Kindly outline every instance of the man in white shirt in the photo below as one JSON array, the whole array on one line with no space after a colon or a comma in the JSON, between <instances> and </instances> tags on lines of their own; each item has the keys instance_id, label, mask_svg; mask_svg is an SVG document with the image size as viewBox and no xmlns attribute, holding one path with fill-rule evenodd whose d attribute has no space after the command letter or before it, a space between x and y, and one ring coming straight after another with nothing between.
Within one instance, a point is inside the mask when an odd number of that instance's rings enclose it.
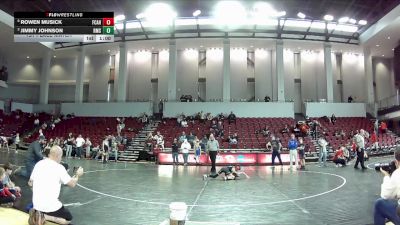
<instances>
[{"instance_id":1,"label":"man in white shirt","mask_svg":"<svg viewBox=\"0 0 400 225\"><path fill-rule=\"evenodd\" d=\"M82 135L79 135L77 139L76 137L76 153L77 157L81 158L82 153L83 149L83 145L85 144L85 140L82 137Z\"/></svg>"},{"instance_id":2,"label":"man in white shirt","mask_svg":"<svg viewBox=\"0 0 400 225\"><path fill-rule=\"evenodd\" d=\"M395 161L396 169L391 175L386 171L381 168L380 170L384 176L383 182L381 186L381 198L375 201L374 208L374 225L385 225L385 219L389 220L396 225L400 224L400 218L398 212L400 208L398 205L398 201L400 197L400 150L395 150Z\"/></svg>"},{"instance_id":3,"label":"man in white shirt","mask_svg":"<svg viewBox=\"0 0 400 225\"><path fill-rule=\"evenodd\" d=\"M363 129L361 129L354 137L357 148L357 158L356 162L354 166L355 169L358 169L358 165L360 162L362 169L367 169L364 165L364 157L365 141L364 136L365 134Z\"/></svg>"},{"instance_id":4,"label":"man in white shirt","mask_svg":"<svg viewBox=\"0 0 400 225\"><path fill-rule=\"evenodd\" d=\"M189 150L191 149L191 145L190 144L187 140L188 139L184 139L184 141L181 145L181 149L184 161L184 165L187 165L188 160Z\"/></svg>"},{"instance_id":5,"label":"man in white shirt","mask_svg":"<svg viewBox=\"0 0 400 225\"><path fill-rule=\"evenodd\" d=\"M62 204L59 199L61 184L67 185L71 187L75 187L79 178L83 173L83 169L80 167L72 178L67 172L65 168L60 164L63 152L61 148L55 145L50 150L49 157L42 160L36 164L31 175L28 183L32 188L32 195L33 207L29 213L29 225L33 225L40 224L39 220L44 216L45 220L54 222L60 224L70 224L72 219L72 215Z\"/></svg>"}]
</instances>

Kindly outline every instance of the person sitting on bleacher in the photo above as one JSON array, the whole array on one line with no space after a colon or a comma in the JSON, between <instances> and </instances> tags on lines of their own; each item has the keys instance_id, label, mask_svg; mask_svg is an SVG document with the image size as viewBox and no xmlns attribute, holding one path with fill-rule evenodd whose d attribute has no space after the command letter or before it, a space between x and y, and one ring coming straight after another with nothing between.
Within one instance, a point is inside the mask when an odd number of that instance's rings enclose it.
<instances>
[{"instance_id":1,"label":"person sitting on bleacher","mask_svg":"<svg viewBox=\"0 0 400 225\"><path fill-rule=\"evenodd\" d=\"M190 132L189 135L185 136L187 137L187 141L193 146L193 143L196 136L192 134L194 133Z\"/></svg>"},{"instance_id":2,"label":"person sitting on bleacher","mask_svg":"<svg viewBox=\"0 0 400 225\"><path fill-rule=\"evenodd\" d=\"M282 134L287 133L289 133L289 130L288 125L285 125L285 126L281 131Z\"/></svg>"},{"instance_id":3,"label":"person sitting on bleacher","mask_svg":"<svg viewBox=\"0 0 400 225\"><path fill-rule=\"evenodd\" d=\"M387 124L386 123L382 121L380 124L380 125L379 129L381 133L386 133L387 129Z\"/></svg>"},{"instance_id":4,"label":"person sitting on bleacher","mask_svg":"<svg viewBox=\"0 0 400 225\"><path fill-rule=\"evenodd\" d=\"M188 127L188 124L186 120L184 118L181 122L181 127L185 127L184 128Z\"/></svg>"},{"instance_id":5,"label":"person sitting on bleacher","mask_svg":"<svg viewBox=\"0 0 400 225\"><path fill-rule=\"evenodd\" d=\"M261 134L262 133L264 137L268 137L270 134L269 127L266 125L264 129L261 130Z\"/></svg>"},{"instance_id":6,"label":"person sitting on bleacher","mask_svg":"<svg viewBox=\"0 0 400 225\"><path fill-rule=\"evenodd\" d=\"M232 134L234 135L229 135L228 139L229 147L230 149L231 147L231 145L237 145L238 143L238 137L237 133Z\"/></svg>"},{"instance_id":7,"label":"person sitting on bleacher","mask_svg":"<svg viewBox=\"0 0 400 225\"><path fill-rule=\"evenodd\" d=\"M336 123L336 119L337 120L335 115L333 114L332 113L331 119L331 123L334 125Z\"/></svg>"},{"instance_id":8,"label":"person sitting on bleacher","mask_svg":"<svg viewBox=\"0 0 400 225\"><path fill-rule=\"evenodd\" d=\"M233 121L236 125L236 116L233 112L232 110L231 112L228 116L228 122L230 125Z\"/></svg>"},{"instance_id":9,"label":"person sitting on bleacher","mask_svg":"<svg viewBox=\"0 0 400 225\"><path fill-rule=\"evenodd\" d=\"M185 139L187 139L185 132L183 131L181 135L179 137L179 143L183 143Z\"/></svg>"}]
</instances>

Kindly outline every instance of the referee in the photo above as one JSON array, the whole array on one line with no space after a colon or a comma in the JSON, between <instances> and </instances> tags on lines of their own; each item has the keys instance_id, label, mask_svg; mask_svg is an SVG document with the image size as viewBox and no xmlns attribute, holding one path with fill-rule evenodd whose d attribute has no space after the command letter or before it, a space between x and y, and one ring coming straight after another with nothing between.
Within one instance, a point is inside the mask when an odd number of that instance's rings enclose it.
<instances>
[{"instance_id":1,"label":"referee","mask_svg":"<svg viewBox=\"0 0 400 225\"><path fill-rule=\"evenodd\" d=\"M364 132L365 132L362 128L354 137L357 148L357 159L354 168L357 169L358 169L358 165L360 162L362 169L367 169L364 165L364 155L365 145Z\"/></svg>"},{"instance_id":2,"label":"referee","mask_svg":"<svg viewBox=\"0 0 400 225\"><path fill-rule=\"evenodd\" d=\"M211 174L215 174L216 173L216 169L215 165L216 161L216 157L218 153L219 149L219 144L217 140L215 140L215 138L213 134L210 134L209 139L209 140L207 143L207 144L206 148L210 158L212 166L211 169Z\"/></svg>"}]
</instances>

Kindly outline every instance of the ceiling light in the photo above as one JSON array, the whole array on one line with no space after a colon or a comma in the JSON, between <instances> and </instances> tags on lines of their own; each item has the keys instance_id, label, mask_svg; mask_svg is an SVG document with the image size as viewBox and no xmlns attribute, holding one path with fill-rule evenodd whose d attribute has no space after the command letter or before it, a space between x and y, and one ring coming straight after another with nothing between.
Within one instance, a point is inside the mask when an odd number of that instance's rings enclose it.
<instances>
[{"instance_id":1,"label":"ceiling light","mask_svg":"<svg viewBox=\"0 0 400 225\"><path fill-rule=\"evenodd\" d=\"M110 52L110 50L106 50L109 52Z\"/></svg>"},{"instance_id":2,"label":"ceiling light","mask_svg":"<svg viewBox=\"0 0 400 225\"><path fill-rule=\"evenodd\" d=\"M377 43L376 47L380 47L379 43L378 45Z\"/></svg>"},{"instance_id":3,"label":"ceiling light","mask_svg":"<svg viewBox=\"0 0 400 225\"><path fill-rule=\"evenodd\" d=\"M278 18L279 17L282 17L286 15L286 11L281 11L276 14Z\"/></svg>"},{"instance_id":4,"label":"ceiling light","mask_svg":"<svg viewBox=\"0 0 400 225\"><path fill-rule=\"evenodd\" d=\"M253 48L255 46L250 46L250 48Z\"/></svg>"},{"instance_id":5,"label":"ceiling light","mask_svg":"<svg viewBox=\"0 0 400 225\"><path fill-rule=\"evenodd\" d=\"M197 17L201 14L201 10L197 10L193 12L193 16L196 17Z\"/></svg>"},{"instance_id":6,"label":"ceiling light","mask_svg":"<svg viewBox=\"0 0 400 225\"><path fill-rule=\"evenodd\" d=\"M201 46L200 44L200 48L203 48L202 44Z\"/></svg>"},{"instance_id":7,"label":"ceiling light","mask_svg":"<svg viewBox=\"0 0 400 225\"><path fill-rule=\"evenodd\" d=\"M269 3L265 2L257 2L253 5L253 9L251 13L254 19L259 20L265 20L269 18L267 17L281 17L286 15L286 11L281 11L279 12L270 5Z\"/></svg>"},{"instance_id":8,"label":"ceiling light","mask_svg":"<svg viewBox=\"0 0 400 225\"><path fill-rule=\"evenodd\" d=\"M148 21L148 26L159 26L157 27L167 26L171 25L174 19L176 18L177 14L170 5L169 5L165 3L153 3L145 10L144 15L147 23Z\"/></svg>"},{"instance_id":9,"label":"ceiling light","mask_svg":"<svg viewBox=\"0 0 400 225\"><path fill-rule=\"evenodd\" d=\"M392 48L392 52L393 51L396 49Z\"/></svg>"},{"instance_id":10,"label":"ceiling light","mask_svg":"<svg viewBox=\"0 0 400 225\"><path fill-rule=\"evenodd\" d=\"M146 16L145 15L144 13L140 13L136 15L136 18L138 19L142 19Z\"/></svg>"},{"instance_id":11,"label":"ceiling light","mask_svg":"<svg viewBox=\"0 0 400 225\"><path fill-rule=\"evenodd\" d=\"M244 24L246 22L247 12L244 6L238 1L221 1L217 3L213 12L217 22L217 24L222 25L224 25L235 26ZM229 13L227 13L227 10L229 10Z\"/></svg>"},{"instance_id":12,"label":"ceiling light","mask_svg":"<svg viewBox=\"0 0 400 225\"><path fill-rule=\"evenodd\" d=\"M390 36L389 36L386 38L390 40Z\"/></svg>"},{"instance_id":13,"label":"ceiling light","mask_svg":"<svg viewBox=\"0 0 400 225\"><path fill-rule=\"evenodd\" d=\"M382 55L383 58L385 55Z\"/></svg>"},{"instance_id":14,"label":"ceiling light","mask_svg":"<svg viewBox=\"0 0 400 225\"><path fill-rule=\"evenodd\" d=\"M339 19L338 22L341 23L347 23L349 21L349 17L343 17Z\"/></svg>"},{"instance_id":15,"label":"ceiling light","mask_svg":"<svg viewBox=\"0 0 400 225\"><path fill-rule=\"evenodd\" d=\"M25 58L29 59L31 57L28 56Z\"/></svg>"},{"instance_id":16,"label":"ceiling light","mask_svg":"<svg viewBox=\"0 0 400 225\"><path fill-rule=\"evenodd\" d=\"M367 21L365 20L359 20L358 24L361 25L366 25L367 23Z\"/></svg>"},{"instance_id":17,"label":"ceiling light","mask_svg":"<svg viewBox=\"0 0 400 225\"><path fill-rule=\"evenodd\" d=\"M349 18L349 23L354 24L356 24L356 20L352 18L350 20Z\"/></svg>"},{"instance_id":18,"label":"ceiling light","mask_svg":"<svg viewBox=\"0 0 400 225\"><path fill-rule=\"evenodd\" d=\"M335 18L331 15L325 15L324 18L324 20L329 21L331 21Z\"/></svg>"},{"instance_id":19,"label":"ceiling light","mask_svg":"<svg viewBox=\"0 0 400 225\"><path fill-rule=\"evenodd\" d=\"M297 16L302 19L303 19L307 16L301 12L298 12Z\"/></svg>"},{"instance_id":20,"label":"ceiling light","mask_svg":"<svg viewBox=\"0 0 400 225\"><path fill-rule=\"evenodd\" d=\"M54 58L56 58L55 54L53 57Z\"/></svg>"},{"instance_id":21,"label":"ceiling light","mask_svg":"<svg viewBox=\"0 0 400 225\"><path fill-rule=\"evenodd\" d=\"M114 19L115 23L125 20L126 16L125 18L125 15L118 15L114 17Z\"/></svg>"}]
</instances>

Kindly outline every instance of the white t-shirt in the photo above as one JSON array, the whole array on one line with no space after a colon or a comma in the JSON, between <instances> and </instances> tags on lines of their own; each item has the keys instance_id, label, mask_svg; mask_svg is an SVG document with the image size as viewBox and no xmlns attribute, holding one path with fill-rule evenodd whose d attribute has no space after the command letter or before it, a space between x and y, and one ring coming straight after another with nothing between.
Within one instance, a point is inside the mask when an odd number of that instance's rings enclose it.
<instances>
[{"instance_id":1,"label":"white t-shirt","mask_svg":"<svg viewBox=\"0 0 400 225\"><path fill-rule=\"evenodd\" d=\"M191 149L191 146L189 142L183 142L181 146L182 153L189 153L189 149Z\"/></svg>"},{"instance_id":2,"label":"white t-shirt","mask_svg":"<svg viewBox=\"0 0 400 225\"><path fill-rule=\"evenodd\" d=\"M33 196L32 194L33 207L37 210L44 212L54 212L58 210L63 206L59 199L61 184L66 184L70 182L72 178L71 177L63 166L55 161L48 158L45 158L37 163L34 168L30 178L33 182Z\"/></svg>"},{"instance_id":3,"label":"white t-shirt","mask_svg":"<svg viewBox=\"0 0 400 225\"><path fill-rule=\"evenodd\" d=\"M86 141L82 138L77 137L79 138L76 139L76 147L82 147L85 142Z\"/></svg>"}]
</instances>

